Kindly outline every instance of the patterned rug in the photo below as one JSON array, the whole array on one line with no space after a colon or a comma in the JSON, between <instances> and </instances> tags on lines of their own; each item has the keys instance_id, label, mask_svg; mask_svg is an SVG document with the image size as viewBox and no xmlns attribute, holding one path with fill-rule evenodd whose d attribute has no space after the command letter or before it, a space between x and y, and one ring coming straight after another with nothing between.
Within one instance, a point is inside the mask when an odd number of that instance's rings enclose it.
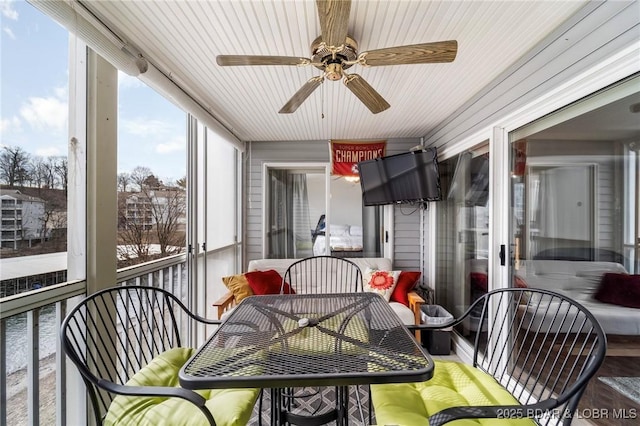
<instances>
[{"instance_id":1,"label":"patterned rug","mask_svg":"<svg viewBox=\"0 0 640 426\"><path fill-rule=\"evenodd\" d=\"M640 404L640 377L599 377L598 379L622 394L626 397Z\"/></svg>"},{"instance_id":2,"label":"patterned rug","mask_svg":"<svg viewBox=\"0 0 640 426\"><path fill-rule=\"evenodd\" d=\"M322 414L332 409L335 405L335 391L333 387L323 387L321 388L305 388L297 390L297 395L302 392L311 396L306 396L302 398L294 398L292 412L298 414ZM369 386L350 386L349 405L349 425L362 426L376 423L373 421L369 422ZM252 417L249 423L250 426L256 426L260 424L258 415L261 414L262 425L268 426L270 422L270 392L265 390L257 402L254 408ZM358 395L360 403L358 405Z\"/></svg>"}]
</instances>

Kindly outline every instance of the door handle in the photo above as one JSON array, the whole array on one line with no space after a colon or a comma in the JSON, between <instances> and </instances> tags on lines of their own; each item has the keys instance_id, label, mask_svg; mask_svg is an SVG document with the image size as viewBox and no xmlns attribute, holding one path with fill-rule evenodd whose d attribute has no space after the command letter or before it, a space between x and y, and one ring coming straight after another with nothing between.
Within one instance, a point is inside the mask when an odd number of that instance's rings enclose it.
<instances>
[{"instance_id":1,"label":"door handle","mask_svg":"<svg viewBox=\"0 0 640 426\"><path fill-rule=\"evenodd\" d=\"M503 243L500 247L499 255L500 261L501 266L505 266L506 256L506 247Z\"/></svg>"}]
</instances>

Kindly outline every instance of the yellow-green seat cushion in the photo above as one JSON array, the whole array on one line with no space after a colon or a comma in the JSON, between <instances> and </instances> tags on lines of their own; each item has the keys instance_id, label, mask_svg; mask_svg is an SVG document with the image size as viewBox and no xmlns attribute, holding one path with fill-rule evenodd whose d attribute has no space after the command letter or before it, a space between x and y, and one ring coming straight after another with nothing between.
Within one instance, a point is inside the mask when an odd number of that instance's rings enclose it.
<instances>
[{"instance_id":1,"label":"yellow-green seat cushion","mask_svg":"<svg viewBox=\"0 0 640 426\"><path fill-rule=\"evenodd\" d=\"M105 419L104 425L121 425L152 426L169 425L173 426L188 425L208 425L206 418L200 410L190 402L179 398L126 396L117 395L112 402ZM259 389L216 389L196 391L207 400L206 406L212 414L218 426L246 425L250 419L252 411L259 393ZM128 381L126 385L139 386L156 386L179 387L178 372L194 352L193 348L174 348L163 353L155 358Z\"/></svg>"},{"instance_id":2,"label":"yellow-green seat cushion","mask_svg":"<svg viewBox=\"0 0 640 426\"><path fill-rule=\"evenodd\" d=\"M344 354L356 355L368 351L363 346L369 341L368 329L361 318L355 317L350 318L343 314L339 314L326 319L315 326L300 327L298 322L291 319L283 320L282 325L285 335L290 335L286 338L287 352L294 354L304 354L331 355L338 351ZM348 338L363 343L362 347L344 340L337 340L330 332L339 333ZM272 346L271 350L275 352L281 350L283 343L278 342ZM317 314L299 314L298 317L317 318ZM320 330L320 327L329 330L329 333Z\"/></svg>"},{"instance_id":3,"label":"yellow-green seat cushion","mask_svg":"<svg viewBox=\"0 0 640 426\"><path fill-rule=\"evenodd\" d=\"M519 405L518 401L497 382L494 378L478 369L463 363L448 361L435 361L434 377L426 382L378 385L371 385L372 400L377 424L381 425L426 426L428 417L446 408L461 406L505 405ZM528 419L463 419L448 423L453 426L467 426L488 425L504 426L508 425L519 426L530 426L536 424Z\"/></svg>"}]
</instances>

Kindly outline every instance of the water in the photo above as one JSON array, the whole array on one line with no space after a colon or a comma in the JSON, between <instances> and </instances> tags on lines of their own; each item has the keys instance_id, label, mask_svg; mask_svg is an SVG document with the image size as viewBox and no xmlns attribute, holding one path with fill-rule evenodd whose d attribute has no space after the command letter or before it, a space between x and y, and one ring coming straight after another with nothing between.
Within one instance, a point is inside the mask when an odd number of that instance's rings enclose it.
<instances>
[{"instance_id":1,"label":"water","mask_svg":"<svg viewBox=\"0 0 640 426\"><path fill-rule=\"evenodd\" d=\"M7 366L7 374L26 368L27 364L28 354L27 313L11 317L7 319L6 336L5 342L7 346L6 348ZM55 320L55 305L44 306L40 311L40 331L39 344L40 352L39 357L42 359L56 352L56 341L58 334L58 327Z\"/></svg>"}]
</instances>

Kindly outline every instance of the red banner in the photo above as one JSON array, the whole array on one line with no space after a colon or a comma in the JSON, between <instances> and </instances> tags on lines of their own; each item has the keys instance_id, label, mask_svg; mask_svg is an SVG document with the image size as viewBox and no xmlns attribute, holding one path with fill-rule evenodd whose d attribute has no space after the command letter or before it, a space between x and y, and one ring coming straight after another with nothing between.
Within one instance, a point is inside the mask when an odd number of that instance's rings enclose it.
<instances>
[{"instance_id":1,"label":"red banner","mask_svg":"<svg viewBox=\"0 0 640 426\"><path fill-rule=\"evenodd\" d=\"M514 158L514 165L512 173L513 176L524 176L526 169L526 162L527 140L523 139L513 142Z\"/></svg>"},{"instance_id":2,"label":"red banner","mask_svg":"<svg viewBox=\"0 0 640 426\"><path fill-rule=\"evenodd\" d=\"M369 160L385 156L386 141L368 141L366 142L352 141L330 140L331 152L332 175L345 176L351 176L355 177L359 176L357 168L357 163L361 161Z\"/></svg>"}]
</instances>

